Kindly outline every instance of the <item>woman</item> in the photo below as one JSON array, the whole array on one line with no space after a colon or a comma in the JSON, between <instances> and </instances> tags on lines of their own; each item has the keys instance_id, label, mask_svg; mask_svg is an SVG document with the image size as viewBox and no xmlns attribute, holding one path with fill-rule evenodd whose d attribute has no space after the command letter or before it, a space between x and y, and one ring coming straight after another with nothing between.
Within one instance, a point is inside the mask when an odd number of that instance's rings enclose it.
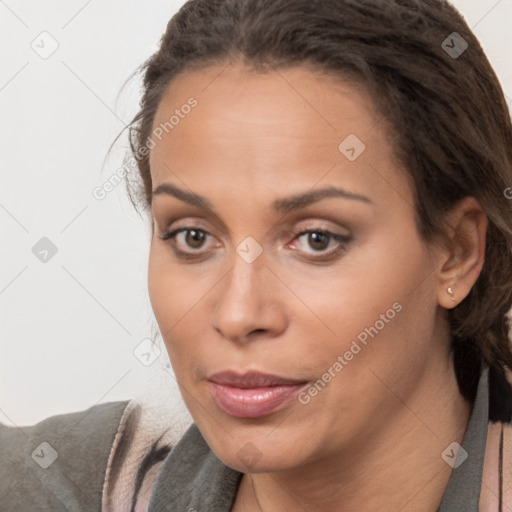
<instances>
[{"instance_id":1,"label":"woman","mask_svg":"<svg viewBox=\"0 0 512 512\"><path fill-rule=\"evenodd\" d=\"M172 448L168 426L143 418L143 410L132 402L115 402L90 408L79 426L75 415L55 416L31 428L28 438L4 428L2 447L14 467L2 475L5 510L98 509L106 510L231 511L333 510L354 511L492 511L512 509L512 466L509 314L512 304L512 128L502 89L474 34L451 4L438 0L199 0L187 2L169 23L158 50L145 64L141 109L130 126L131 148L138 167L138 179L126 181L133 204L147 212L152 232L147 280L152 306L186 405L195 422Z\"/></svg>"}]
</instances>

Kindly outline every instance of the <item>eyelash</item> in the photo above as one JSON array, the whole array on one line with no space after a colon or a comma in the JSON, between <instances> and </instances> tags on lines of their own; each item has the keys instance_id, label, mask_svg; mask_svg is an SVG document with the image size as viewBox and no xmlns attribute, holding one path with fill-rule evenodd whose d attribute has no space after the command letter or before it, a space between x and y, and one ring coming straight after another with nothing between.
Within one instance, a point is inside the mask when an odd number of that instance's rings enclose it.
<instances>
[{"instance_id":1,"label":"eyelash","mask_svg":"<svg viewBox=\"0 0 512 512\"><path fill-rule=\"evenodd\" d=\"M324 235L335 241L339 244L338 248L328 252L322 251L314 251L321 253L320 257L313 256L311 259L319 261L336 257L341 252L345 251L351 240L351 236L340 235L325 229L319 228L317 229L299 230L293 233L294 239L312 233ZM176 229L176 230L166 232L159 236L160 239L164 241L171 241L170 244L177 256L182 259L195 260L199 259L204 255L198 254L195 255L178 249L175 244L175 239L177 235L183 232L197 231L206 235L210 235L207 231L198 227L189 226Z\"/></svg>"}]
</instances>

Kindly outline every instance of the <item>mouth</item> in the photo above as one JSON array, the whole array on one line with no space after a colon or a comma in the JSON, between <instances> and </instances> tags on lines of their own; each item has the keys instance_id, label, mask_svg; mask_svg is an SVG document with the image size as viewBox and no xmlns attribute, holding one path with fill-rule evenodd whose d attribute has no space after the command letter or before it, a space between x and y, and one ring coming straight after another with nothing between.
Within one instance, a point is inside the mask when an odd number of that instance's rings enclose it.
<instances>
[{"instance_id":1,"label":"mouth","mask_svg":"<svg viewBox=\"0 0 512 512\"><path fill-rule=\"evenodd\" d=\"M270 374L255 372L249 372L242 375L232 371L227 371L213 374L207 378L209 390L218 406L229 415L242 418L254 418L267 415L281 408L299 393L308 382L307 380L292 379Z\"/></svg>"}]
</instances>

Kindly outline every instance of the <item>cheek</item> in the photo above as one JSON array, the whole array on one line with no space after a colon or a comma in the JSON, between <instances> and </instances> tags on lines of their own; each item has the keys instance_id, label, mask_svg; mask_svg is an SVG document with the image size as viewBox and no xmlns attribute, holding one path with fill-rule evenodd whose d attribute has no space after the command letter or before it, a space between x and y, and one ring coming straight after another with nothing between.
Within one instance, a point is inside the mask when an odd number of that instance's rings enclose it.
<instances>
[{"instance_id":1,"label":"cheek","mask_svg":"<svg viewBox=\"0 0 512 512\"><path fill-rule=\"evenodd\" d=\"M151 304L157 323L173 365L174 363L172 354L175 343L170 343L171 339L176 340L180 340L180 330L183 326L183 322L179 320L185 315L184 305L187 301L185 283L179 281L179 275L174 265L170 264L169 259L169 255L160 247L160 242L156 241L151 243L148 265L148 291Z\"/></svg>"},{"instance_id":2,"label":"cheek","mask_svg":"<svg viewBox=\"0 0 512 512\"><path fill-rule=\"evenodd\" d=\"M148 291L152 308L172 364L176 374L188 365L187 361L191 361L197 358L201 344L198 340L205 338L204 331L204 326L209 324L206 314L202 313L207 294L213 285L205 277L205 273L185 271L170 255L171 250L157 241L151 243L148 265Z\"/></svg>"},{"instance_id":3,"label":"cheek","mask_svg":"<svg viewBox=\"0 0 512 512\"><path fill-rule=\"evenodd\" d=\"M318 324L325 336L331 333L333 337L342 340L348 340L379 320L381 313L395 319L399 305L410 300L414 290L428 274L429 269L422 249L409 237L405 240L394 240L384 233L372 237L371 241L353 249L335 266L325 271L314 268L303 270L290 268L283 274L283 278L310 309L311 314L304 316L304 303L296 311L303 314L297 317L297 323L302 323L307 319Z\"/></svg>"},{"instance_id":4,"label":"cheek","mask_svg":"<svg viewBox=\"0 0 512 512\"><path fill-rule=\"evenodd\" d=\"M308 298L324 323L335 333L328 336L320 335L301 344L301 360L306 361L318 380L300 397L307 417L315 417L316 424L332 432L333 440L342 428L349 438L365 425L372 425L372 416L377 413L382 419L401 404L393 393L405 399L414 387L414 383L431 356L431 328L436 305L429 303L432 292L432 282L426 278L430 270L428 258L420 244L409 238L409 244L382 243L365 250L365 254L377 255L372 260L361 254L356 263L348 263L338 277L323 281L325 288L320 287ZM340 427L339 416L351 419ZM304 332L305 325L303 320L300 328Z\"/></svg>"},{"instance_id":5,"label":"cheek","mask_svg":"<svg viewBox=\"0 0 512 512\"><path fill-rule=\"evenodd\" d=\"M394 364L407 364L407 358L413 357L417 359L426 346L420 339L427 339L436 310L433 279L428 279L432 272L432 264L426 251L412 231L394 234L390 232L373 237L371 245L354 251L333 273L317 281L313 288L311 276L295 277L296 290L308 290L307 301L323 325L328 326L329 331L316 322L321 327L324 334L304 347L309 359L319 373L326 371L336 362L338 356L346 355L350 365L366 367L383 365L386 370Z\"/></svg>"},{"instance_id":6,"label":"cheek","mask_svg":"<svg viewBox=\"0 0 512 512\"><path fill-rule=\"evenodd\" d=\"M152 307L162 332L168 332L184 315L188 313L200 299L204 286L200 274L196 278L172 257L172 249L157 239L151 243L148 265L148 291Z\"/></svg>"},{"instance_id":7,"label":"cheek","mask_svg":"<svg viewBox=\"0 0 512 512\"><path fill-rule=\"evenodd\" d=\"M169 317L175 309L173 307L173 298L176 294L169 293L168 284L169 279L163 255L161 250L156 247L157 242L151 242L148 264L148 291L151 305L162 334L172 325Z\"/></svg>"}]
</instances>

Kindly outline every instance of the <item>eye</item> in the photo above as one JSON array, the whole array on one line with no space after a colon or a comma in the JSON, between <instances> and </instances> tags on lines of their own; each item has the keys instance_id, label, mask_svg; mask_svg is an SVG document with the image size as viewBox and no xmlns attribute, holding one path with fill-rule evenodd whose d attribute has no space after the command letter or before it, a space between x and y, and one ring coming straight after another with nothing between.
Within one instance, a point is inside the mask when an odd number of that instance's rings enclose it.
<instances>
[{"instance_id":1,"label":"eye","mask_svg":"<svg viewBox=\"0 0 512 512\"><path fill-rule=\"evenodd\" d=\"M189 256L194 257L195 255L190 252L177 248L180 244L186 246L196 251L196 252L203 247L205 241L210 235L205 231L196 227L188 227L184 228L180 228L170 232L165 233L158 237L165 241L172 240L171 245L175 251L180 256L187 257Z\"/></svg>"},{"instance_id":2,"label":"eye","mask_svg":"<svg viewBox=\"0 0 512 512\"><path fill-rule=\"evenodd\" d=\"M351 239L350 236L337 234L325 229L317 228L319 229L310 229L296 233L296 239L304 239L304 245L311 247L314 251L303 251L310 254L319 253L323 256L332 256L345 249ZM335 245L335 249L328 251L325 250L331 245ZM330 244L333 240L335 244Z\"/></svg>"},{"instance_id":3,"label":"eye","mask_svg":"<svg viewBox=\"0 0 512 512\"><path fill-rule=\"evenodd\" d=\"M305 241L313 250L309 251L302 249L302 251L310 254L319 253L320 257L314 256L313 259L317 259L336 256L340 251L344 251L352 238L349 236L337 234L325 229L320 228L301 231L294 233L294 240L303 238ZM202 255L200 250L204 247L205 243L211 235L203 229L196 227L190 226L176 229L158 236L164 241L171 241L171 245L178 257L185 258L196 258ZM328 251L325 250L331 245L335 245L335 249ZM186 247L184 251L181 247Z\"/></svg>"}]
</instances>

